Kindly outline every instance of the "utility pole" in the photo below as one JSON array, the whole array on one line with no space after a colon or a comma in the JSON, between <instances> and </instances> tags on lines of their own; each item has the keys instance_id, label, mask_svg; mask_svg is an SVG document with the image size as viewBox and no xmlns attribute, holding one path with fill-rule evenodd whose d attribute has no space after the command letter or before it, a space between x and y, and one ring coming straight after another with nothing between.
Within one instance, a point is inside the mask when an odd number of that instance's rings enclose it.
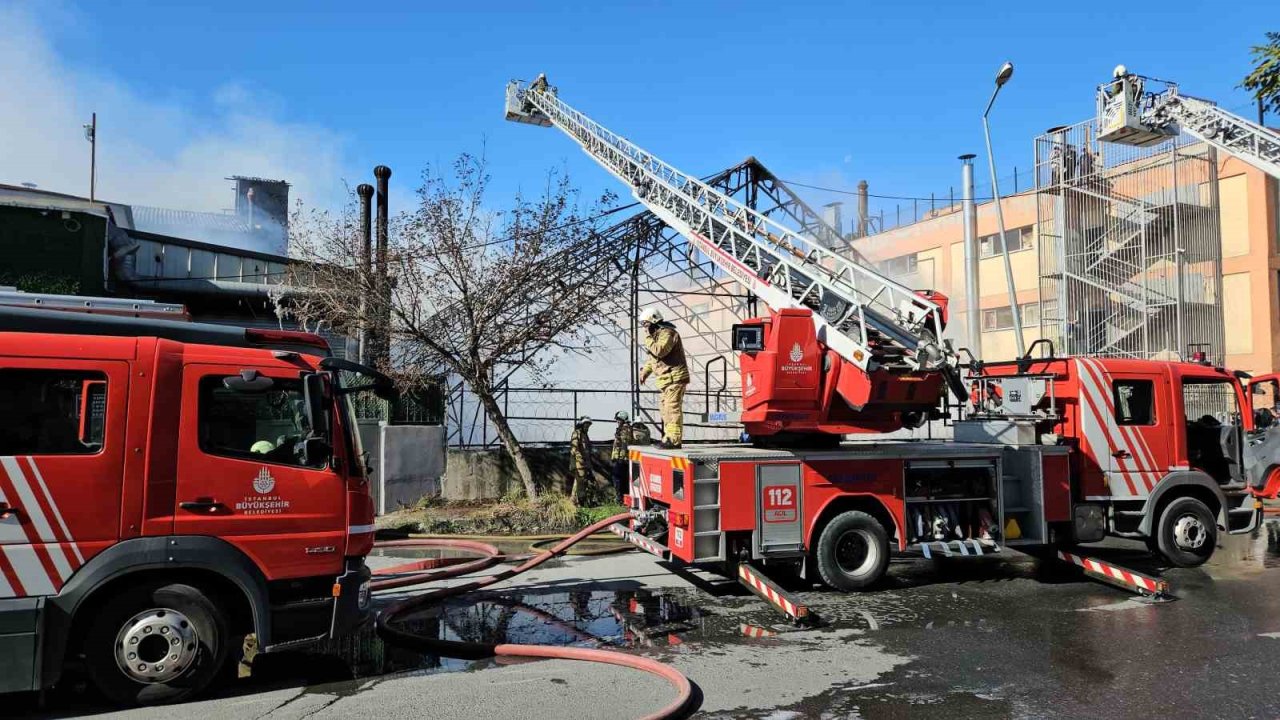
<instances>
[{"instance_id":1,"label":"utility pole","mask_svg":"<svg viewBox=\"0 0 1280 720\"><path fill-rule=\"evenodd\" d=\"M89 198L92 203L96 200L96 112L92 113L91 123L83 126L86 138L91 143L90 191Z\"/></svg>"},{"instance_id":2,"label":"utility pole","mask_svg":"<svg viewBox=\"0 0 1280 720\"><path fill-rule=\"evenodd\" d=\"M958 157L962 162L962 205L964 225L964 260L966 307L966 331L968 335L969 349L975 358L982 359L981 342L981 323L979 270L980 256L977 237L977 223L974 186L973 164L974 154L966 154Z\"/></svg>"}]
</instances>

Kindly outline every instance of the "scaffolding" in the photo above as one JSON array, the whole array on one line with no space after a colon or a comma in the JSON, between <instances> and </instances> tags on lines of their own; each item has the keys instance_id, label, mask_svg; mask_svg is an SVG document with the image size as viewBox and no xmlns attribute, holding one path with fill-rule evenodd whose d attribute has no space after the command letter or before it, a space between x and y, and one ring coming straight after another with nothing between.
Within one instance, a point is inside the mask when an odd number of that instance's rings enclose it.
<instances>
[{"instance_id":1,"label":"scaffolding","mask_svg":"<svg viewBox=\"0 0 1280 720\"><path fill-rule=\"evenodd\" d=\"M1187 358L1191 347L1207 348L1209 357L1221 360L1225 353L1221 292L1221 255L1216 150L1183 134L1142 148L1098 141L1094 120L1050 130L1034 141L1042 336L1053 341L1057 354L1164 359Z\"/></svg>"},{"instance_id":2,"label":"scaffolding","mask_svg":"<svg viewBox=\"0 0 1280 720\"><path fill-rule=\"evenodd\" d=\"M685 400L686 441L736 440L741 430L736 422L716 420L720 413L731 419L740 411L741 392L738 356L730 346L731 325L768 310L759 301L652 212L642 211L601 232L601 247L627 249L631 283L624 304L609 313L611 324L596 331L597 356L615 358L620 350L629 366L616 366L616 381L594 381L554 376L548 385L536 388L514 386L507 377L498 379L499 401L509 412L512 427L522 442L554 443L567 441L575 417L598 410L597 419L608 420L616 409L630 407L633 417L655 428L661 428L656 389L638 384L638 370L645 360L637 318L641 309L656 306L680 333L692 376ZM845 236L753 157L702 180L709 186L855 262L866 263ZM447 396L449 445L466 447L495 445L497 437L479 405L461 383L452 383Z\"/></svg>"}]
</instances>

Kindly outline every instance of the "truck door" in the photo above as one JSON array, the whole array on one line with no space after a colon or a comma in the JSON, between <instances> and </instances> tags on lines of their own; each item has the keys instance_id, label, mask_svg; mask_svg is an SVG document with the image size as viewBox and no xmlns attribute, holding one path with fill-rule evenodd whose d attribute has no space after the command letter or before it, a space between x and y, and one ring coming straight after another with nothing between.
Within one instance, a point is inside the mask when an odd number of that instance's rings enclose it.
<instances>
[{"instance_id":1,"label":"truck door","mask_svg":"<svg viewBox=\"0 0 1280 720\"><path fill-rule=\"evenodd\" d=\"M1273 499L1280 493L1280 375L1267 375L1251 379L1249 386L1249 405L1252 428L1248 434L1245 449L1245 468L1249 484L1256 494Z\"/></svg>"},{"instance_id":2,"label":"truck door","mask_svg":"<svg viewBox=\"0 0 1280 720\"><path fill-rule=\"evenodd\" d=\"M258 562L269 579L304 577L337 574L342 570L346 533L346 485L327 458L300 458L298 446L307 435L302 376L298 371L195 364L184 367L174 533L181 535L214 535L233 543ZM320 420L327 431L333 419Z\"/></svg>"},{"instance_id":3,"label":"truck door","mask_svg":"<svg viewBox=\"0 0 1280 720\"><path fill-rule=\"evenodd\" d=\"M7 358L0 361L0 598L53 595L86 560L118 540L121 518L123 451L129 376L128 363L86 360Z\"/></svg>"},{"instance_id":4,"label":"truck door","mask_svg":"<svg viewBox=\"0 0 1280 720\"><path fill-rule=\"evenodd\" d=\"M1168 378L1158 374L1108 372L1103 375L1106 386L1102 389L1107 413L1111 416L1105 424L1109 439L1108 448L1109 463L1107 469L1109 487L1114 496L1146 497L1168 472L1171 464L1171 453L1173 420L1169 400Z\"/></svg>"}]
</instances>

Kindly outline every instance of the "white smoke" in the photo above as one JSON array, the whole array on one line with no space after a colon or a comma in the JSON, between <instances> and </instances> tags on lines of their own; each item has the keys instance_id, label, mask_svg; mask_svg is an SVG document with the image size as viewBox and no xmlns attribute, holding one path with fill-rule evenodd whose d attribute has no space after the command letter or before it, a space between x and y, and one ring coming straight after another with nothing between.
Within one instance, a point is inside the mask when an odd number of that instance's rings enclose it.
<instances>
[{"instance_id":1,"label":"white smoke","mask_svg":"<svg viewBox=\"0 0 1280 720\"><path fill-rule=\"evenodd\" d=\"M4 67L4 81L0 85L0 184L36 183L41 189L87 196L90 148L82 127L98 112L98 197L122 203L215 212L231 208L235 201L227 175L246 175L288 180L293 186L290 197L303 198L311 204L331 205L341 201L344 139L336 133L318 125L280 121L266 106L273 104L230 78L222 86L205 89L212 111L163 97L190 93L191 87L146 93L115 77L73 64L58 53L51 29L64 11L35 4L0 6L0 67Z\"/></svg>"}]
</instances>

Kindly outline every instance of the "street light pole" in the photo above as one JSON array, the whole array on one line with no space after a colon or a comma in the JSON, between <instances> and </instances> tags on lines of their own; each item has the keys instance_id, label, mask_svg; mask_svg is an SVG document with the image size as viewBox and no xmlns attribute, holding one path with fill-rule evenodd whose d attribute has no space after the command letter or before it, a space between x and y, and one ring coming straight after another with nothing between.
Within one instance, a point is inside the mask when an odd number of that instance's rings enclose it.
<instances>
[{"instance_id":1,"label":"street light pole","mask_svg":"<svg viewBox=\"0 0 1280 720\"><path fill-rule=\"evenodd\" d=\"M1003 257L1004 271L1007 286L1018 358L1025 355L1025 350L1021 319L1016 290L1006 239L1006 233L989 128L988 115L1001 88L1013 75L1013 66L1011 62L1006 62L1000 69L995 79L995 88L982 116L985 140L992 185L993 202L995 206L998 229L998 237Z\"/></svg>"}]
</instances>

